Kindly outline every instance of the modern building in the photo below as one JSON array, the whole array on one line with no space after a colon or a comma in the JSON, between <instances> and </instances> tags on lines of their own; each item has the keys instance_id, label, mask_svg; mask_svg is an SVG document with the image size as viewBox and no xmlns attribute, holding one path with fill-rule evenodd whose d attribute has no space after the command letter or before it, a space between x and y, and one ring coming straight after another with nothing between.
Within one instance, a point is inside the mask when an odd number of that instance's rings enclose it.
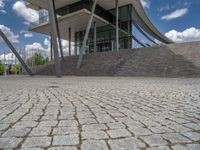
<instances>
[{"instance_id":1,"label":"modern building","mask_svg":"<svg viewBox=\"0 0 200 150\"><path fill-rule=\"evenodd\" d=\"M173 42L160 33L157 29L151 22L148 18L144 10L140 0L27 0L29 7L38 11L39 11L39 20L38 24L33 25L30 30L34 32L40 33L52 36L53 39L54 57L57 55L55 49L58 49L57 39L64 39L69 41L69 54L71 54L71 43L74 43L75 50L75 54L78 55L80 54L79 65L80 66L83 54L87 53L109 51L117 51L120 49L134 48L133 41L134 41L143 47L146 47L157 44L159 44L154 41L158 40L160 43L169 44ZM143 36L149 40L152 44L144 43L137 39L133 33L136 28ZM61 44L59 44L61 49L60 53L62 56L62 51Z\"/></svg>"},{"instance_id":2,"label":"modern building","mask_svg":"<svg viewBox=\"0 0 200 150\"><path fill-rule=\"evenodd\" d=\"M56 9L56 13L58 17L58 22L62 39L69 40L75 43L75 50L78 55L81 48L87 23L89 19L89 15L92 8L93 0L55 0ZM133 48L133 41L134 39L132 34L134 31L134 26L138 25L137 27L148 34L153 43L154 37L164 43L168 43L172 42L162 35L153 25L148 19L142 7L142 6L138 0L124 0L119 3L119 48L122 49ZM116 17L115 0L99 0L96 7L95 12L93 24L87 42L86 53L94 52L94 27L97 26L96 31L96 51L100 52L105 51L116 50L116 34L115 30L116 22ZM39 11L39 23L31 27L32 31L48 35L51 35L50 31L48 11L47 0L28 0L29 3L29 7L33 8ZM144 42L143 45L148 46ZM72 37L70 39L69 33Z\"/></svg>"}]
</instances>

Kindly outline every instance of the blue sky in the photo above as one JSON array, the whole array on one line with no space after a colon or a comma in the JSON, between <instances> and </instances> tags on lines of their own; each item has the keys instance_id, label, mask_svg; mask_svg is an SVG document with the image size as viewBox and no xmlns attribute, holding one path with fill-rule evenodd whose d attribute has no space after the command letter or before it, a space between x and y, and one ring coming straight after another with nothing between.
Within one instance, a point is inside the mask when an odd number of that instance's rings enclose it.
<instances>
[{"instance_id":1,"label":"blue sky","mask_svg":"<svg viewBox=\"0 0 200 150\"><path fill-rule=\"evenodd\" d=\"M178 42L191 41L200 40L200 21L199 17L200 13L200 0L148 0L142 2L148 15L150 19L161 32L170 38ZM49 46L49 42L48 37L39 34L28 32L29 24L38 19L37 18L36 14L30 10L24 5L23 1L9 0L0 0L0 28L8 35L9 39L13 42L16 47L27 47L25 48L37 47L46 50ZM0 40L0 54L1 54L8 49Z\"/></svg>"}]
</instances>

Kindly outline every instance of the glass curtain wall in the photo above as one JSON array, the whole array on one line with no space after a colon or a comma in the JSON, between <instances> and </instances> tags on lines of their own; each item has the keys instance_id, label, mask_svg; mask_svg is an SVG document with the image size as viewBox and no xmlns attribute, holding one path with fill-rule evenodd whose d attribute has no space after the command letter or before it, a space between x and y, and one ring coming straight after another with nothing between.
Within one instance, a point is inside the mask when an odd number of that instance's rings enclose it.
<instances>
[{"instance_id":1,"label":"glass curtain wall","mask_svg":"<svg viewBox=\"0 0 200 150\"><path fill-rule=\"evenodd\" d=\"M120 49L123 49L132 48L132 39L130 36L132 33L132 5L130 4L131 5L126 5L119 8L119 26L120 30L119 31L120 45ZM99 52L110 51L114 51L116 47L116 32L115 28L109 25L108 25L106 26L105 26L97 28L97 51ZM83 31L75 33L75 51L76 51L78 55L80 50L81 49L82 43L84 37L85 31ZM94 45L93 41L94 37L93 38L94 32L93 34L93 29L91 29L88 39L87 44L86 53L90 53L94 52ZM109 20L114 26L116 23L115 19L116 13L115 9L111 9L113 10L109 10L108 12L112 17L113 15L113 19Z\"/></svg>"},{"instance_id":2,"label":"glass curtain wall","mask_svg":"<svg viewBox=\"0 0 200 150\"><path fill-rule=\"evenodd\" d=\"M45 23L49 21L48 11L44 9L40 9L39 12L39 24Z\"/></svg>"}]
</instances>

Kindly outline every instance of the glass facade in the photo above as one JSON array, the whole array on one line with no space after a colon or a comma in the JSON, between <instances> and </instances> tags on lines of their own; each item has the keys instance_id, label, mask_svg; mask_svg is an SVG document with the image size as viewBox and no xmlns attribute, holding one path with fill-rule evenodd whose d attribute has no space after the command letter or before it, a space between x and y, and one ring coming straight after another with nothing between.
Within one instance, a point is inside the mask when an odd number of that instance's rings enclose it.
<instances>
[{"instance_id":1,"label":"glass facade","mask_svg":"<svg viewBox=\"0 0 200 150\"><path fill-rule=\"evenodd\" d=\"M56 10L56 13L61 16L63 16L77 11L82 9L86 9L90 11L91 11L93 3L93 1L91 0L81 0L81 1L74 3L70 5L65 6ZM95 14L96 14L101 17L110 22L112 22L114 20L113 15L103 8L101 6L97 5L95 10Z\"/></svg>"},{"instance_id":2,"label":"glass facade","mask_svg":"<svg viewBox=\"0 0 200 150\"><path fill-rule=\"evenodd\" d=\"M123 49L132 48L132 38L129 36L132 32L132 5L125 5L127 6L120 7L119 10L119 29L120 27L119 34L120 49ZM108 25L101 27L97 28L97 50L98 52L109 51L114 51L116 48L116 32L115 28L109 25ZM75 50L77 54L79 53L81 48L83 39L84 37L85 31L81 31L76 33L75 34ZM94 40L93 42L94 36L93 38L94 34L93 29L91 29L87 42L86 53L90 53L94 52ZM115 9L113 9L106 12L114 19L109 20L110 23L114 25L115 25L116 20L115 19L116 13Z\"/></svg>"},{"instance_id":3,"label":"glass facade","mask_svg":"<svg viewBox=\"0 0 200 150\"><path fill-rule=\"evenodd\" d=\"M132 5L130 4L131 5L127 5L120 7L119 8L119 39L120 49L123 49L132 48L132 38L129 36L132 32ZM112 51L116 49L116 30L113 26L109 25L108 25L101 27L97 28L97 48L96 48L98 52L108 51ZM63 7L56 10L56 14L60 16L63 16L77 11L83 9L91 10L92 9L93 1L91 0L79 0L81 1ZM115 25L116 23L116 9L106 10L97 4L95 11L95 14L101 17L110 23L110 24ZM82 42L84 37L85 31L75 32L75 50L76 54L79 54L80 48L81 50ZM86 53L92 53L94 50L94 32L92 28L91 29L87 43ZM48 12L48 11L41 9L39 12L39 24L44 23L49 21Z\"/></svg>"},{"instance_id":4,"label":"glass facade","mask_svg":"<svg viewBox=\"0 0 200 150\"><path fill-rule=\"evenodd\" d=\"M49 21L48 12L48 11L44 9L40 9L39 12L39 24L45 23Z\"/></svg>"}]
</instances>

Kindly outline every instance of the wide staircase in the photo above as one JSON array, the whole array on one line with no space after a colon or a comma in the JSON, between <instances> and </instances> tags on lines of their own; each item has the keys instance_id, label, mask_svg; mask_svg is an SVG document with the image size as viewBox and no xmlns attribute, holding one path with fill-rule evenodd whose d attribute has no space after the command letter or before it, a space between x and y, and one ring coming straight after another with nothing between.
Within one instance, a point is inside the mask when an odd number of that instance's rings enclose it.
<instances>
[{"instance_id":1,"label":"wide staircase","mask_svg":"<svg viewBox=\"0 0 200 150\"><path fill-rule=\"evenodd\" d=\"M134 76L169 77L200 77L200 42L190 42L192 43L177 44L158 46L146 48L134 49L121 50L118 52L112 52L96 53L85 55L83 61L82 65L80 69L76 69L76 65L78 60L77 56L66 57L62 65L62 69L63 75L91 76ZM55 75L54 63L52 61L45 65L34 69L34 72L39 75Z\"/></svg>"}]
</instances>

